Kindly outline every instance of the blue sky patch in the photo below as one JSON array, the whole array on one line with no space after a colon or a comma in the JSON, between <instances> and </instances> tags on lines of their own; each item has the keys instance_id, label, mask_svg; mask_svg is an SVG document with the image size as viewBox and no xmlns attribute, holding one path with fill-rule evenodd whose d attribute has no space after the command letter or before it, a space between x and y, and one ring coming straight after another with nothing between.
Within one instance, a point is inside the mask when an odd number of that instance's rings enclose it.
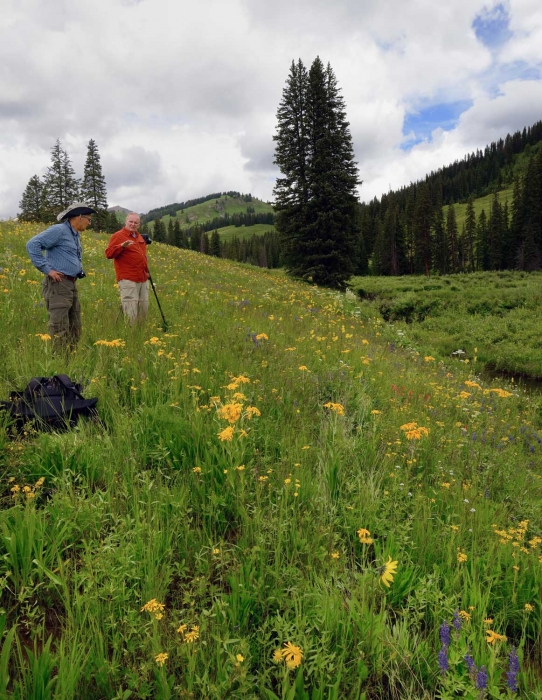
<instances>
[{"instance_id":1,"label":"blue sky patch","mask_svg":"<svg viewBox=\"0 0 542 700\"><path fill-rule=\"evenodd\" d=\"M408 150L421 141L428 140L431 136L432 131L438 128L448 131L454 128L458 121L461 114L472 106L473 102L470 100L462 100L454 102L435 104L426 107L416 112L406 112L403 125L403 133L406 139L401 146L403 150Z\"/></svg>"},{"instance_id":2,"label":"blue sky patch","mask_svg":"<svg viewBox=\"0 0 542 700\"><path fill-rule=\"evenodd\" d=\"M472 24L477 39L487 47L491 49L497 48L503 45L513 35L509 28L509 16L507 10L503 4L498 4L489 11L485 11L476 16Z\"/></svg>"}]
</instances>

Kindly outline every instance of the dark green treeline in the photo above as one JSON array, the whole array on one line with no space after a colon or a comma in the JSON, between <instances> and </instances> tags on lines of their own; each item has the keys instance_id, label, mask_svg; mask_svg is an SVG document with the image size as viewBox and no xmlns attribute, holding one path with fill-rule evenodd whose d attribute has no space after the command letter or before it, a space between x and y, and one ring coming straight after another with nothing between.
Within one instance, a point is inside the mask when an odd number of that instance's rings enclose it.
<instances>
[{"instance_id":1,"label":"dark green treeline","mask_svg":"<svg viewBox=\"0 0 542 700\"><path fill-rule=\"evenodd\" d=\"M240 238L235 236L223 242L216 228L210 236L205 224L196 225L187 230L181 227L178 219L169 221L167 227L160 219L156 219L152 233L155 241L206 254L229 259L271 269L283 266L279 237L276 232L272 229L261 235L254 234L250 237ZM142 234L149 232L145 223L141 229Z\"/></svg>"},{"instance_id":2,"label":"dark green treeline","mask_svg":"<svg viewBox=\"0 0 542 700\"><path fill-rule=\"evenodd\" d=\"M367 252L370 261L365 270L359 269L357 274L364 274L369 266L372 274L383 275L426 274L433 272L444 274L482 270L517 269L527 271L539 270L542 266L542 141L523 152L528 159L523 174L515 174L510 201L500 202L496 181L489 213L482 211L477 217L473 203L475 192L469 193L465 220L460 229L456 220L456 212L453 202L446 202L443 174L447 169L440 171L437 177L429 176L423 181L384 196L360 207L362 245ZM503 185L502 170L497 180ZM513 137L508 137L504 143L513 142ZM446 214L442 207L448 203Z\"/></svg>"}]
</instances>

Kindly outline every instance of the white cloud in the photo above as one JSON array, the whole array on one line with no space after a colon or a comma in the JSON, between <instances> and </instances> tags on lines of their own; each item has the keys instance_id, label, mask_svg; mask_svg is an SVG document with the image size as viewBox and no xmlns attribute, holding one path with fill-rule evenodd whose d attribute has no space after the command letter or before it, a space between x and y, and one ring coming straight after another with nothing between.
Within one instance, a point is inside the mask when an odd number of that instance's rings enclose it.
<instances>
[{"instance_id":1,"label":"white cloud","mask_svg":"<svg viewBox=\"0 0 542 700\"><path fill-rule=\"evenodd\" d=\"M81 175L88 141L93 137L99 146L110 202L143 210L220 190L237 189L270 199L276 170L272 163L275 114L292 60L301 57L308 66L316 55L332 64L345 99L366 199L422 176L428 171L540 118L542 107L539 81L510 80L514 64L536 68L542 61L542 11L538 0L510 0L507 4L513 36L496 57L477 40L471 25L477 14L497 4L483 0L459 0L446 4L425 0L361 0L274 0L203 0L199 4L172 0L94 0L4 0L0 29L0 216L15 216L22 191L32 174L43 174L49 162L49 150L59 137ZM451 132L434 131L432 140L402 152L404 114L434 102L449 102L471 98L473 105Z\"/></svg>"}]
</instances>

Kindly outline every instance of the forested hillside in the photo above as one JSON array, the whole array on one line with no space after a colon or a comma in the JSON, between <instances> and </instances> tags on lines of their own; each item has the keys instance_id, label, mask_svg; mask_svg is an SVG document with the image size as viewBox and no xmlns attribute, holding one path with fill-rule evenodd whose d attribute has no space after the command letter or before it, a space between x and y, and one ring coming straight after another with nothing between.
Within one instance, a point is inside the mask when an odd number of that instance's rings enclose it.
<instances>
[{"instance_id":1,"label":"forested hillside","mask_svg":"<svg viewBox=\"0 0 542 700\"><path fill-rule=\"evenodd\" d=\"M396 275L437 272L441 274L502 269L539 270L542 260L542 121L533 126L499 141L427 176L424 180L391 192L360 207L362 236L359 242L358 274Z\"/></svg>"},{"instance_id":2,"label":"forested hillside","mask_svg":"<svg viewBox=\"0 0 542 700\"><path fill-rule=\"evenodd\" d=\"M143 219L144 230L150 232L155 240L178 247L216 256L253 264L261 267L272 268L281 266L280 243L274 228L274 212L272 206L248 194L230 191L225 193L216 193L182 203L151 210Z\"/></svg>"}]
</instances>

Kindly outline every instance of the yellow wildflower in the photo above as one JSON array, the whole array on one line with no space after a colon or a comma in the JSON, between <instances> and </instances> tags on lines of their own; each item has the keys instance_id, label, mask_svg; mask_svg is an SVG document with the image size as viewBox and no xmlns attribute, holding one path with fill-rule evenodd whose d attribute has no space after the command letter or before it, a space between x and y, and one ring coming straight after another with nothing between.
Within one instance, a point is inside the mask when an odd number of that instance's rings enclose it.
<instances>
[{"instance_id":1,"label":"yellow wildflower","mask_svg":"<svg viewBox=\"0 0 542 700\"><path fill-rule=\"evenodd\" d=\"M188 643L194 643L199 637L199 627L198 625L194 625L191 630L191 631L184 634L184 640Z\"/></svg>"},{"instance_id":2,"label":"yellow wildflower","mask_svg":"<svg viewBox=\"0 0 542 700\"><path fill-rule=\"evenodd\" d=\"M495 393L501 398L507 398L512 396L512 393L499 388L489 389L490 392Z\"/></svg>"},{"instance_id":3,"label":"yellow wildflower","mask_svg":"<svg viewBox=\"0 0 542 700\"><path fill-rule=\"evenodd\" d=\"M468 556L465 553L458 550L457 559L458 563L463 563L467 561L468 560Z\"/></svg>"},{"instance_id":4,"label":"yellow wildflower","mask_svg":"<svg viewBox=\"0 0 542 700\"><path fill-rule=\"evenodd\" d=\"M145 611L153 615L156 620L160 620L163 616L163 612L166 606L155 599L151 599L141 608L141 612Z\"/></svg>"},{"instance_id":5,"label":"yellow wildflower","mask_svg":"<svg viewBox=\"0 0 542 700\"><path fill-rule=\"evenodd\" d=\"M218 411L219 418L227 420L231 424L235 423L240 419L243 407L241 403L234 402L235 403L224 404Z\"/></svg>"},{"instance_id":6,"label":"yellow wildflower","mask_svg":"<svg viewBox=\"0 0 542 700\"><path fill-rule=\"evenodd\" d=\"M525 611L528 612L528 613L533 611L534 610L534 606L532 604L528 603L526 603L524 607Z\"/></svg>"},{"instance_id":7,"label":"yellow wildflower","mask_svg":"<svg viewBox=\"0 0 542 700\"><path fill-rule=\"evenodd\" d=\"M389 588L391 583L393 582L393 578L396 573L398 561L392 561L391 556L388 556L388 560L380 569L380 580L383 584Z\"/></svg>"},{"instance_id":8,"label":"yellow wildflower","mask_svg":"<svg viewBox=\"0 0 542 700\"><path fill-rule=\"evenodd\" d=\"M287 641L284 645L284 649L281 650L282 656L284 659L288 668L293 669L297 668L301 663L303 655L301 648Z\"/></svg>"},{"instance_id":9,"label":"yellow wildflower","mask_svg":"<svg viewBox=\"0 0 542 700\"><path fill-rule=\"evenodd\" d=\"M504 635L499 634L492 630L487 629L489 630L486 630L487 637L486 638L486 642L490 644L494 644L498 641L507 641L507 637Z\"/></svg>"},{"instance_id":10,"label":"yellow wildflower","mask_svg":"<svg viewBox=\"0 0 542 700\"><path fill-rule=\"evenodd\" d=\"M326 402L328 403L324 404L324 408L328 408L339 415L344 415L344 408L340 403Z\"/></svg>"},{"instance_id":11,"label":"yellow wildflower","mask_svg":"<svg viewBox=\"0 0 542 700\"><path fill-rule=\"evenodd\" d=\"M168 658L168 654L166 653L159 653L155 658L155 662L161 667L163 666Z\"/></svg>"},{"instance_id":12,"label":"yellow wildflower","mask_svg":"<svg viewBox=\"0 0 542 700\"><path fill-rule=\"evenodd\" d=\"M234 428L230 426L229 426L219 433L218 434L219 439L222 441L232 441L234 432Z\"/></svg>"}]
</instances>

